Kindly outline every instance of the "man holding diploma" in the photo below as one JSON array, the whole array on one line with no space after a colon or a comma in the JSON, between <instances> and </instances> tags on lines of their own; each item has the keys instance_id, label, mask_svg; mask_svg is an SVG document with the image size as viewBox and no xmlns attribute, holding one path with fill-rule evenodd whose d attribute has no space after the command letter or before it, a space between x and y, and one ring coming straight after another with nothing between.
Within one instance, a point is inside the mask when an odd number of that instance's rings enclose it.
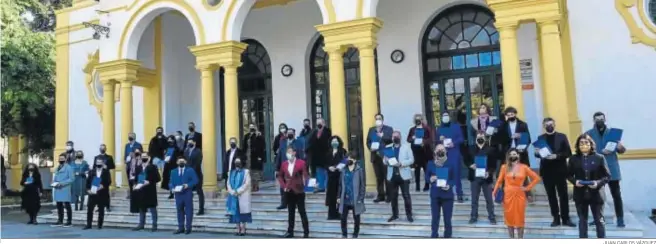
<instances>
[{"instance_id":1,"label":"man holding diploma","mask_svg":"<svg viewBox=\"0 0 656 244\"><path fill-rule=\"evenodd\" d=\"M173 234L179 234L181 233L190 234L192 229L191 225L193 218L193 195L192 190L198 183L198 178L195 172L192 168L186 167L186 160L182 158L177 160L178 168L171 171L171 178L169 181L169 187L174 193L177 213L178 229Z\"/></svg>"},{"instance_id":2,"label":"man holding diploma","mask_svg":"<svg viewBox=\"0 0 656 244\"><path fill-rule=\"evenodd\" d=\"M470 153L473 157L473 161L465 161L465 163L468 167L468 178L471 183L471 213L469 223L472 224L476 223L478 218L478 204L480 194L482 190L486 203L486 207L488 214L488 218L491 224L496 224L496 220L494 212L494 206L492 192L493 175L496 170L496 159L495 155L497 152L490 144L484 131L478 131L476 138L476 145L472 146Z\"/></svg>"},{"instance_id":3,"label":"man holding diploma","mask_svg":"<svg viewBox=\"0 0 656 244\"><path fill-rule=\"evenodd\" d=\"M374 204L385 200L385 186L386 186L385 182L386 168L382 161L383 161L381 154L379 154L380 150L385 146L382 144L383 140L389 141L391 139L393 131L392 127L388 126L383 123L385 117L381 114L375 114L375 125L369 129L367 136L367 142L366 144L371 153L372 164L376 177L377 197L374 201Z\"/></svg>"},{"instance_id":4,"label":"man holding diploma","mask_svg":"<svg viewBox=\"0 0 656 244\"><path fill-rule=\"evenodd\" d=\"M109 194L109 188L112 182L109 170L105 167L106 165L104 160L98 157L95 161L94 168L88 171L88 176L86 179L86 190L88 194L87 219L86 225L83 229L89 229L92 227L94 208L98 206L98 224L97 228L101 229L103 224L105 211L104 209L108 206L110 197Z\"/></svg>"},{"instance_id":5,"label":"man holding diploma","mask_svg":"<svg viewBox=\"0 0 656 244\"><path fill-rule=\"evenodd\" d=\"M617 227L625 227L623 216L623 203L621 195L620 187L621 173L618 158L618 153L621 154L625 153L626 149L621 142L622 130L615 128L608 128L606 124L605 114L601 112L597 112L593 115L594 123L594 127L585 133L590 136L595 143L596 147L595 150L603 155L607 163L610 174L610 180L608 184L613 199L617 222Z\"/></svg>"},{"instance_id":6,"label":"man holding diploma","mask_svg":"<svg viewBox=\"0 0 656 244\"><path fill-rule=\"evenodd\" d=\"M387 167L387 179L389 183L389 197L391 202L392 212L392 216L388 219L388 223L398 219L398 192L400 186L404 202L406 215L409 222L413 222L411 198L409 188L410 180L412 177L410 167L414 162L414 158L410 146L406 144L402 145L401 142L401 135L400 131L394 131L392 135L392 144L385 147L383 153L383 162ZM390 141L384 141L386 145Z\"/></svg>"},{"instance_id":7,"label":"man holding diploma","mask_svg":"<svg viewBox=\"0 0 656 244\"><path fill-rule=\"evenodd\" d=\"M553 221L551 227L562 225L572 227L577 226L572 223L569 216L568 190L566 181L567 165L567 160L571 155L571 148L568 139L566 135L555 131L555 121L548 117L543 119L543 126L545 133L539 136L534 144L536 158L540 159L540 164L539 173L542 178L545 189L547 195Z\"/></svg>"},{"instance_id":8,"label":"man holding diploma","mask_svg":"<svg viewBox=\"0 0 656 244\"><path fill-rule=\"evenodd\" d=\"M436 130L436 144L442 144L446 149L449 160L448 164L452 162L455 176L455 188L458 202L464 202L463 193L460 175L460 170L462 166L462 158L460 148L460 146L464 141L461 128L457 123L450 120L450 116L448 112L443 112L441 119L441 125Z\"/></svg>"},{"instance_id":9,"label":"man holding diploma","mask_svg":"<svg viewBox=\"0 0 656 244\"><path fill-rule=\"evenodd\" d=\"M455 173L453 166L447 162L448 156L444 145L438 144L436 147L434 155L434 159L428 162L427 170L425 180L430 183L431 220L431 238L438 238L440 234L438 234L440 218L440 211L442 211L445 225L443 238L452 238L452 224L451 224L454 202L454 192L451 186L454 185L456 177L459 177Z\"/></svg>"}]
</instances>

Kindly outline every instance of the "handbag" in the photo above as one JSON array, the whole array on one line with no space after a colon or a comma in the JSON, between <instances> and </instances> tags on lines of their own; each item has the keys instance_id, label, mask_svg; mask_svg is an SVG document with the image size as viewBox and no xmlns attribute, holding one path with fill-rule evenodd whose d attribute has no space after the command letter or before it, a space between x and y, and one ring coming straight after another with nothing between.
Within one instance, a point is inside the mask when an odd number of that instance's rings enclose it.
<instances>
[{"instance_id":1,"label":"handbag","mask_svg":"<svg viewBox=\"0 0 656 244\"><path fill-rule=\"evenodd\" d=\"M504 191L505 181L497 191L494 197L494 202L498 203L502 203L504 198Z\"/></svg>"}]
</instances>

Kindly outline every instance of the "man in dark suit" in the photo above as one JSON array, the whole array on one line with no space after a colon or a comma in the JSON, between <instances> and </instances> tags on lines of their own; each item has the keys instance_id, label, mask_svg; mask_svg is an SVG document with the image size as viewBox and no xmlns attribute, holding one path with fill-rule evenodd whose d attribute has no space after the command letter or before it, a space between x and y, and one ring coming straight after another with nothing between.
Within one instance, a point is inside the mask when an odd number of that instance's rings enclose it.
<instances>
[{"instance_id":1,"label":"man in dark suit","mask_svg":"<svg viewBox=\"0 0 656 244\"><path fill-rule=\"evenodd\" d=\"M90 229L92 225L94 209L98 205L98 229L101 229L103 224L105 211L103 207L108 206L110 197L109 194L109 188L111 184L111 176L105 161L100 158L96 158L95 160L94 169L89 170L87 179L86 180L86 190L89 194L88 198L87 219L86 226L82 229Z\"/></svg>"},{"instance_id":2,"label":"man in dark suit","mask_svg":"<svg viewBox=\"0 0 656 244\"><path fill-rule=\"evenodd\" d=\"M185 149L184 155L183 155L188 165L187 166L195 171L198 178L198 182L192 190L196 192L198 196L199 200L199 210L197 215L204 215L204 208L205 202L203 189L202 188L203 184L203 180L202 163L203 157L202 150L196 147L196 141L191 139L187 141L187 149Z\"/></svg>"},{"instance_id":3,"label":"man in dark suit","mask_svg":"<svg viewBox=\"0 0 656 244\"><path fill-rule=\"evenodd\" d=\"M192 192L194 187L200 182L194 170L186 166L186 160L182 158L177 160L178 168L171 171L171 178L169 182L169 188L173 189L174 193L177 213L178 228L173 234L182 234L180 233L190 234L192 230L193 210L193 196Z\"/></svg>"},{"instance_id":4,"label":"man in dark suit","mask_svg":"<svg viewBox=\"0 0 656 244\"><path fill-rule=\"evenodd\" d=\"M527 147L531 144L530 138L530 134L528 126L525 122L517 118L517 112L516 108L512 107L507 107L504 112L506 119L498 133L504 133L500 135L502 142L504 155L510 148L516 148L520 142L520 138L522 134L526 133L529 139L527 143ZM530 164L527 149L526 147L521 150L518 148L520 155L520 162L530 167Z\"/></svg>"},{"instance_id":5,"label":"man in dark suit","mask_svg":"<svg viewBox=\"0 0 656 244\"><path fill-rule=\"evenodd\" d=\"M108 170L110 173L110 178L112 178L111 175L112 170L115 170L115 165L114 160L112 155L108 155L106 152L106 146L105 144L101 144L99 150L100 152L101 153L94 157L94 162L97 162L100 158L104 163L104 168ZM108 201L106 206L108 212L111 212L111 198L108 198Z\"/></svg>"},{"instance_id":6,"label":"man in dark suit","mask_svg":"<svg viewBox=\"0 0 656 244\"><path fill-rule=\"evenodd\" d=\"M235 159L244 157L243 156L243 151L238 147L236 138L233 137L229 139L229 147L226 151L225 153L225 157L223 167L223 178L225 183L227 188L227 181L228 175L232 168L234 168L234 163Z\"/></svg>"},{"instance_id":7,"label":"man in dark suit","mask_svg":"<svg viewBox=\"0 0 656 244\"><path fill-rule=\"evenodd\" d=\"M162 127L156 127L156 135L152 137L149 143L148 148L148 155L152 161L159 169L163 169L165 161L164 160L164 156L165 152L168 147L167 137L164 135Z\"/></svg>"},{"instance_id":8,"label":"man in dark suit","mask_svg":"<svg viewBox=\"0 0 656 244\"><path fill-rule=\"evenodd\" d=\"M323 119L320 118L316 120L317 125L316 129L312 132L308 138L307 145L307 153L306 157L309 161L310 173L312 178L316 178L317 174L317 167L322 167L328 164L328 158L326 157L332 149L330 144L331 142L332 132L330 128L326 127L325 122Z\"/></svg>"},{"instance_id":9,"label":"man in dark suit","mask_svg":"<svg viewBox=\"0 0 656 244\"><path fill-rule=\"evenodd\" d=\"M375 115L375 125L368 130L366 144L371 153L372 164L376 177L377 197L374 201L374 204L385 200L385 183L387 166L383 163L383 159L379 153L379 149L385 146L383 142L392 140L393 128L384 124L384 116L379 113Z\"/></svg>"},{"instance_id":10,"label":"man in dark suit","mask_svg":"<svg viewBox=\"0 0 656 244\"><path fill-rule=\"evenodd\" d=\"M188 140L192 139L196 142L196 147L202 150L202 133L198 132L196 132L196 127L194 122L189 122L188 126L189 132L186 136L185 134L185 141L190 141Z\"/></svg>"},{"instance_id":11,"label":"man in dark suit","mask_svg":"<svg viewBox=\"0 0 656 244\"><path fill-rule=\"evenodd\" d=\"M304 238L309 238L309 226L305 206L305 183L308 178L308 173L305 165L305 161L296 158L296 149L293 147L288 147L286 153L287 161L283 162L277 175L277 178L281 187L286 195L288 210L288 231L282 236L285 238L292 238L294 234L295 212L297 207L301 219L304 231Z\"/></svg>"},{"instance_id":12,"label":"man in dark suit","mask_svg":"<svg viewBox=\"0 0 656 244\"><path fill-rule=\"evenodd\" d=\"M543 120L543 126L545 133L539 136L537 140L546 142L551 152L551 154L542 158L539 152L540 148L535 148L535 157L540 159L540 164L539 173L542 178L548 198L551 214L553 218L552 227L558 226L562 224L571 227L577 226L572 223L569 217L568 191L566 182L567 166L567 160L571 155L571 148L568 139L566 135L555 131L555 121L548 117ZM559 202L560 204L560 212L559 209Z\"/></svg>"},{"instance_id":13,"label":"man in dark suit","mask_svg":"<svg viewBox=\"0 0 656 244\"><path fill-rule=\"evenodd\" d=\"M249 131L243 138L241 147L244 152L246 160L246 166L250 169L251 173L252 185L252 191L257 192L259 189L259 182L262 181L263 171L263 166L266 161L266 143L264 138L262 134L254 124L249 124Z\"/></svg>"}]
</instances>

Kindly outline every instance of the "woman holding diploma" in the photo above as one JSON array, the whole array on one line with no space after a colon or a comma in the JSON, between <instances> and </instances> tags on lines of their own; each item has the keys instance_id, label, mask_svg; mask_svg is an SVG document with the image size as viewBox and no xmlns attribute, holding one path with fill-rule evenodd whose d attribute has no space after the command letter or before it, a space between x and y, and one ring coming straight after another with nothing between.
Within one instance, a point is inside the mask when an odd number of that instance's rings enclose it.
<instances>
[{"instance_id":1,"label":"woman holding diploma","mask_svg":"<svg viewBox=\"0 0 656 244\"><path fill-rule=\"evenodd\" d=\"M359 158L356 151L351 151L347 160L346 161L346 167L342 168L340 176L339 194L340 198L339 202L341 203L339 209L341 216L341 223L342 237L347 239L347 220L349 211L353 211L354 227L353 238L357 238L359 234L360 224L360 215L365 212L365 206L364 201L366 190L366 184L365 173L357 159Z\"/></svg>"},{"instance_id":2,"label":"woman holding diploma","mask_svg":"<svg viewBox=\"0 0 656 244\"><path fill-rule=\"evenodd\" d=\"M53 198L56 203L57 208L58 220L53 226L57 226L72 227L72 214L71 203L72 199L71 194L71 185L75 180L75 174L73 169L71 165L67 163L67 157L66 153L62 153L59 157L59 165L54 173L52 186L53 188ZM67 215L67 222L63 225L63 216L64 208L66 209Z\"/></svg>"},{"instance_id":3,"label":"woman holding diploma","mask_svg":"<svg viewBox=\"0 0 656 244\"><path fill-rule=\"evenodd\" d=\"M425 120L421 114L415 114L414 119L414 126L409 129L407 138L407 142L410 143L414 158L414 164L415 188L418 193L420 190L420 181L421 169L423 168L426 174L426 169L427 161L431 159L433 153L431 147L433 140L431 137L433 135L430 127L426 124ZM425 183L422 191L429 191L429 184Z\"/></svg>"},{"instance_id":4,"label":"woman holding diploma","mask_svg":"<svg viewBox=\"0 0 656 244\"><path fill-rule=\"evenodd\" d=\"M248 169L244 169L240 157L234 160L234 167L229 174L227 188L229 194L226 201L226 207L230 216L230 223L237 224L237 236L244 236L246 233L246 223L252 223L251 208L251 194L250 181L251 183L250 172Z\"/></svg>"},{"instance_id":5,"label":"woman holding diploma","mask_svg":"<svg viewBox=\"0 0 656 244\"><path fill-rule=\"evenodd\" d=\"M591 210L595 225L598 238L605 238L605 229L602 217L601 208L604 202L600 192L605 184L609 182L610 174L604 156L595 153L595 143L589 135L583 134L577 138L575 146L575 154L569 158L567 178L569 182L575 185L573 196L579 218L579 238L588 238L588 227L587 223L588 217L588 211Z\"/></svg>"},{"instance_id":6,"label":"woman holding diploma","mask_svg":"<svg viewBox=\"0 0 656 244\"><path fill-rule=\"evenodd\" d=\"M98 219L98 229L102 228L105 213L104 208L109 205L109 188L111 184L111 176L109 170L104 166L106 165L104 160L100 158L95 160L94 168L87 172L88 176L85 183L85 188L88 194L87 219L86 225L83 229L90 229L92 225L94 209L97 205L99 214Z\"/></svg>"},{"instance_id":7,"label":"woman holding diploma","mask_svg":"<svg viewBox=\"0 0 656 244\"><path fill-rule=\"evenodd\" d=\"M89 170L89 166L86 160L84 160L84 155L82 151L78 150L75 154L75 159L71 165L75 173L75 180L72 185L71 192L73 199L74 207L75 211L79 210L83 210L84 198L86 194L86 174Z\"/></svg>"},{"instance_id":8,"label":"woman holding diploma","mask_svg":"<svg viewBox=\"0 0 656 244\"><path fill-rule=\"evenodd\" d=\"M461 180L460 177L460 170L462 166L461 157L462 159L460 146L464 141L461 128L457 121L452 121L448 112L443 112L441 119L441 124L436 129L435 136L436 144L443 144L447 151L449 161L447 162L453 164L452 167L456 176L454 185L458 202L464 202Z\"/></svg>"},{"instance_id":9,"label":"woman holding diploma","mask_svg":"<svg viewBox=\"0 0 656 244\"><path fill-rule=\"evenodd\" d=\"M515 238L515 229L517 229L517 238L521 239L523 238L525 222L525 213L527 201L526 192L530 191L541 179L537 174L526 165L520 162L520 155L517 149L511 148L506 155L506 163L500 168L500 174L493 191L492 195L496 195L496 192L500 190L503 191L503 202L505 223L508 228L509 238ZM531 183L524 187L524 182L529 177Z\"/></svg>"},{"instance_id":10,"label":"woman holding diploma","mask_svg":"<svg viewBox=\"0 0 656 244\"><path fill-rule=\"evenodd\" d=\"M426 182L430 184L431 221L431 238L438 238L440 234L438 234L440 218L440 211L442 211L445 225L443 238L452 238L452 226L451 222L452 218L454 202L454 191L452 187L455 183L455 179L459 176L455 174L454 166L447 163L448 156L444 145L438 144L435 149L433 160L429 161L425 177Z\"/></svg>"},{"instance_id":11,"label":"woman holding diploma","mask_svg":"<svg viewBox=\"0 0 656 244\"><path fill-rule=\"evenodd\" d=\"M20 183L23 188L21 192L21 208L24 209L29 216L29 220L27 224L37 224L36 220L36 216L39 211L41 206L40 199L43 191L41 177L36 164L30 163L23 172L22 177Z\"/></svg>"},{"instance_id":12,"label":"woman holding diploma","mask_svg":"<svg viewBox=\"0 0 656 244\"><path fill-rule=\"evenodd\" d=\"M344 165L340 166L343 162L347 155L346 149L343 148L343 144L342 139L338 136L334 135L331 139L331 145L332 149L329 155L327 155L329 165L327 166L328 172L328 181L325 201L328 208L328 220L337 220L341 218L338 212L338 197L340 182L340 167L343 167Z\"/></svg>"},{"instance_id":13,"label":"woman holding diploma","mask_svg":"<svg viewBox=\"0 0 656 244\"><path fill-rule=\"evenodd\" d=\"M182 157L183 151L177 146L175 136L171 135L167 138L168 146L165 151L164 158L165 163L164 168L162 172L162 181L161 188L171 191L169 199L173 199L173 194L172 189L169 188L169 183L171 170L173 170L176 166L177 168L176 161L179 157Z\"/></svg>"},{"instance_id":14,"label":"woman holding diploma","mask_svg":"<svg viewBox=\"0 0 656 244\"><path fill-rule=\"evenodd\" d=\"M146 215L146 211L150 211L152 220L152 230L154 233L157 229L157 193L156 184L161 180L157 166L153 164L150 157L146 156L141 158L142 162L140 166L135 169L136 180L131 199L135 199L139 213L139 223L137 227L132 230L136 231L144 229Z\"/></svg>"},{"instance_id":15,"label":"woman holding diploma","mask_svg":"<svg viewBox=\"0 0 656 244\"><path fill-rule=\"evenodd\" d=\"M472 146L469 154L473 156L473 161L464 161L468 168L468 179L471 183L471 213L469 223L472 224L476 223L478 218L478 204L481 191L483 192L483 195L486 202L486 207L490 224L495 225L496 221L494 210L493 196L491 192L492 190L493 175L496 170L496 159L495 155L497 152L495 148L491 147L486 135L484 131L479 131L476 136L476 145Z\"/></svg>"}]
</instances>

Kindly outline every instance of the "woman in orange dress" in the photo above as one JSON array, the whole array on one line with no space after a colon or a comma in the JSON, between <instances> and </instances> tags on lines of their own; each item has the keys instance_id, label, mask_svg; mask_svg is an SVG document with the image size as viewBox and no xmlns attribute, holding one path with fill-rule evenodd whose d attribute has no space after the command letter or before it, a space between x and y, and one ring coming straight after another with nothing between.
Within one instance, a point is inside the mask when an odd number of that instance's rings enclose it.
<instances>
[{"instance_id":1,"label":"woman in orange dress","mask_svg":"<svg viewBox=\"0 0 656 244\"><path fill-rule=\"evenodd\" d=\"M515 229L517 229L517 237L521 239L524 233L526 204L527 204L526 192L530 191L540 180L539 176L527 166L519 162L519 152L515 149L510 149L506 155L506 164L502 165L499 177L494 188L493 197L499 189L503 185L504 196L503 203L505 224L507 225L510 238L515 238ZM522 186L527 177L531 179L531 183L525 187Z\"/></svg>"}]
</instances>

